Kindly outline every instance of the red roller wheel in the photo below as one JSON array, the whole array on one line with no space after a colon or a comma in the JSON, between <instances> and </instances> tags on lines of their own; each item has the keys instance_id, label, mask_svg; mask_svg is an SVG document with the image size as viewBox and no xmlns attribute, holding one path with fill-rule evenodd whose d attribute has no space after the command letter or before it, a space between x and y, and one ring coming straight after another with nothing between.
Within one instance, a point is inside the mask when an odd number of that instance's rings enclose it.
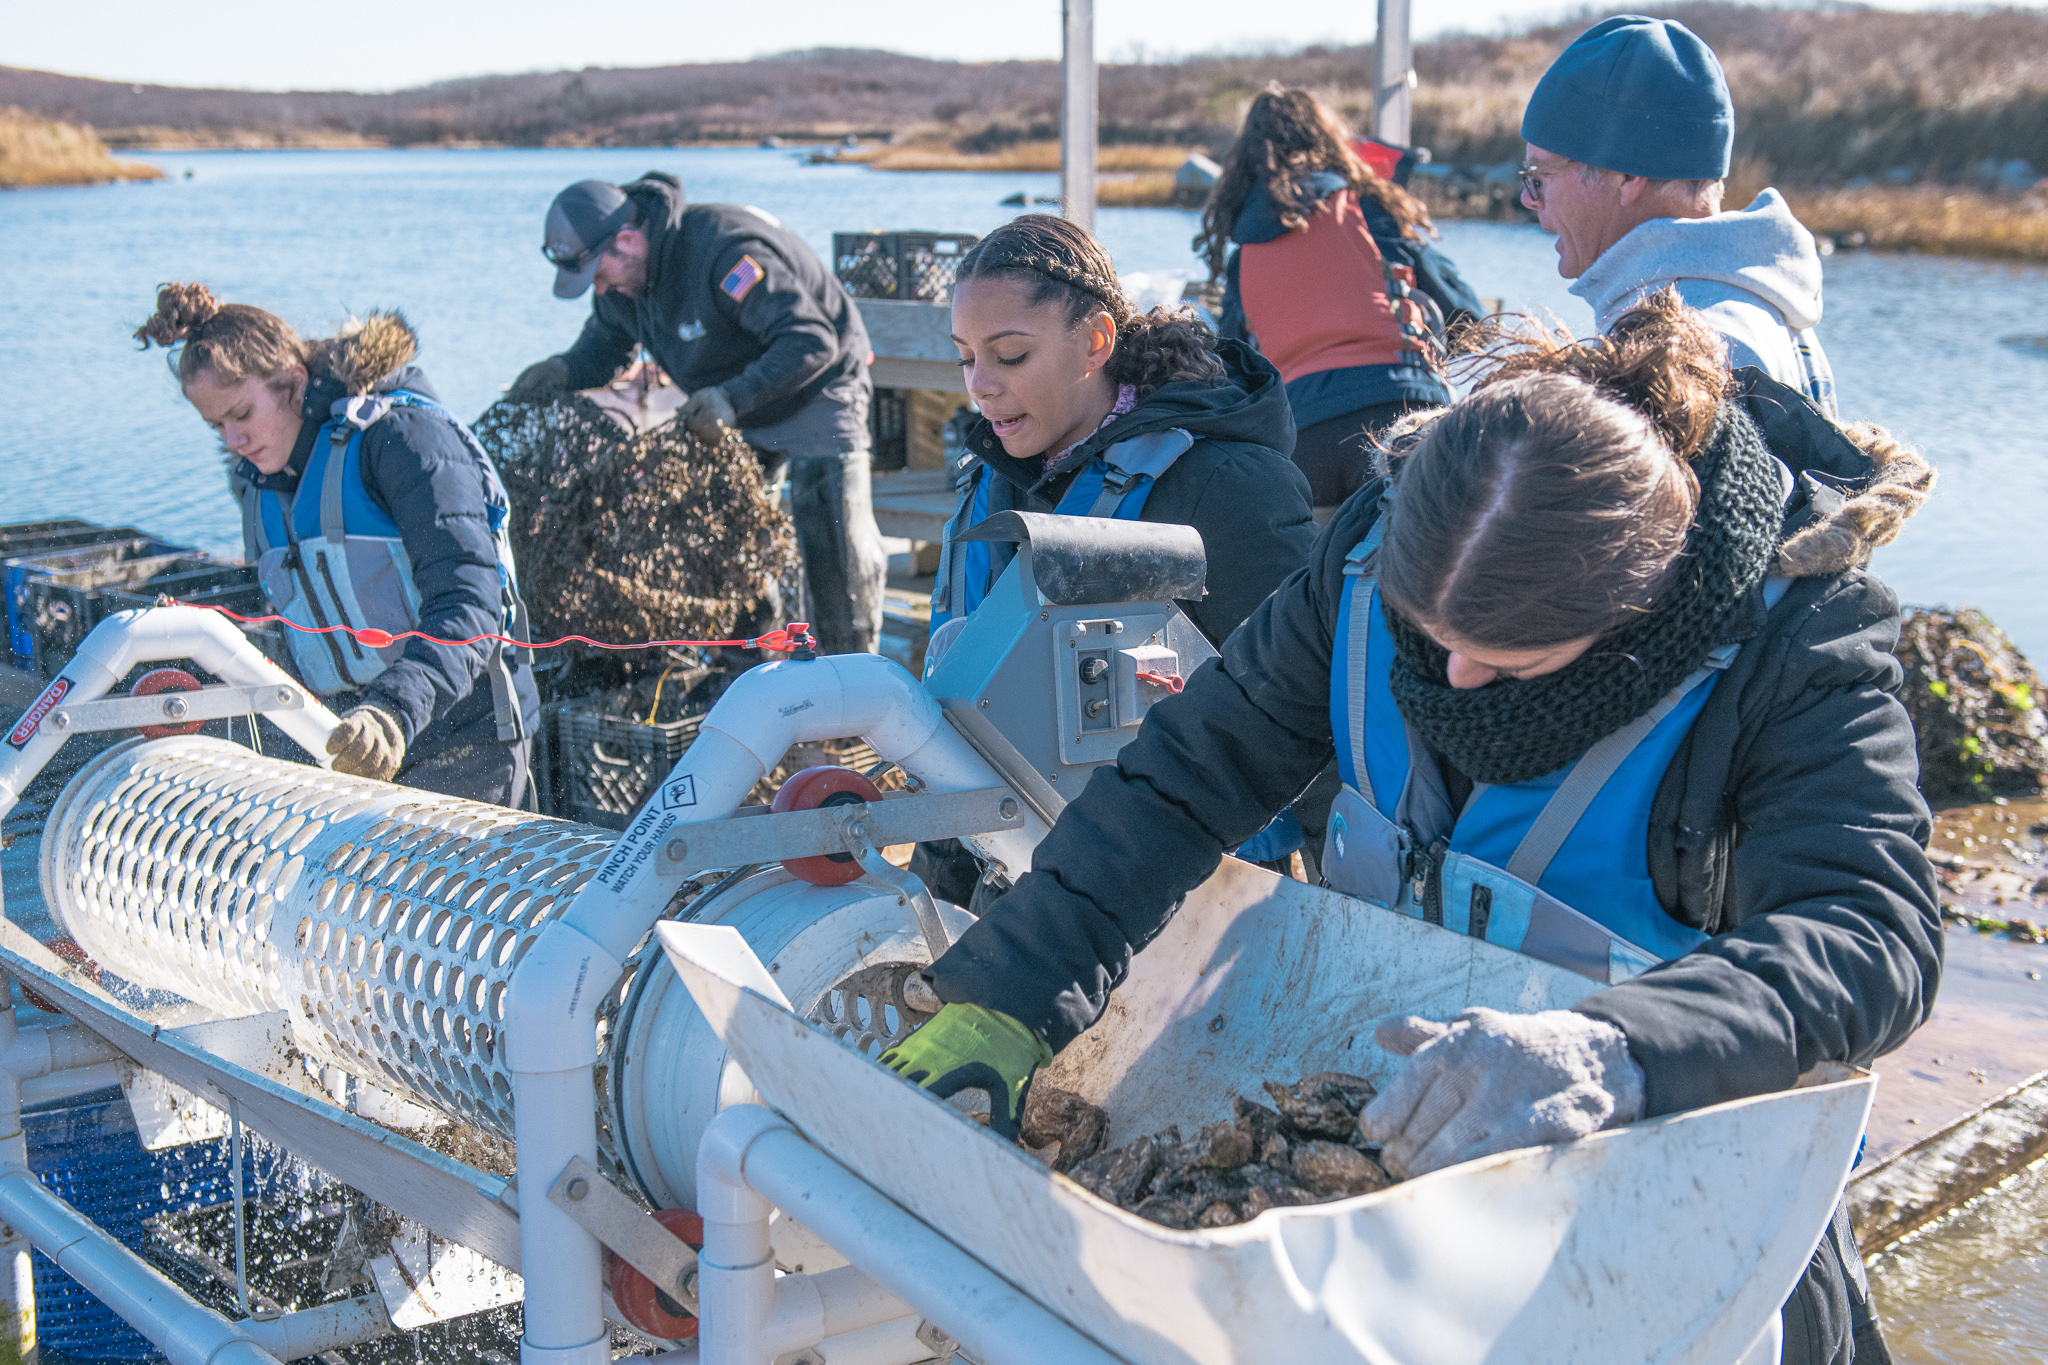
<instances>
[{"instance_id":1,"label":"red roller wheel","mask_svg":"<svg viewBox=\"0 0 2048 1365\"><path fill-rule=\"evenodd\" d=\"M608 1252L608 1281L613 1300L626 1320L636 1329L659 1339L676 1340L694 1338L699 1332L699 1321L671 1296L657 1288L645 1275L622 1259ZM680 1208L655 1211L654 1218L682 1241L699 1250L703 1240L702 1220L695 1214Z\"/></svg>"},{"instance_id":2,"label":"red roller wheel","mask_svg":"<svg viewBox=\"0 0 2048 1365\"><path fill-rule=\"evenodd\" d=\"M770 809L775 812L800 811L832 806L880 801L883 797L875 784L857 770L835 765L822 765L804 769L790 777L778 790ZM836 886L855 881L864 871L851 853L832 853L783 860L783 866L796 877L819 886Z\"/></svg>"},{"instance_id":3,"label":"red roller wheel","mask_svg":"<svg viewBox=\"0 0 2048 1365\"><path fill-rule=\"evenodd\" d=\"M130 696L143 697L169 691L199 691L202 685L191 674L177 668L159 668L143 675L130 690ZM195 733L201 729L201 721L180 724L150 725L140 727L141 736L152 740Z\"/></svg>"},{"instance_id":4,"label":"red roller wheel","mask_svg":"<svg viewBox=\"0 0 2048 1365\"><path fill-rule=\"evenodd\" d=\"M69 937L58 937L47 942L44 946L55 955L66 962L83 965L89 978L97 985L101 979L101 970L97 964L91 961L82 947ZM61 1014L61 1010L24 984L22 988L24 999L35 1008L46 1013Z\"/></svg>"}]
</instances>

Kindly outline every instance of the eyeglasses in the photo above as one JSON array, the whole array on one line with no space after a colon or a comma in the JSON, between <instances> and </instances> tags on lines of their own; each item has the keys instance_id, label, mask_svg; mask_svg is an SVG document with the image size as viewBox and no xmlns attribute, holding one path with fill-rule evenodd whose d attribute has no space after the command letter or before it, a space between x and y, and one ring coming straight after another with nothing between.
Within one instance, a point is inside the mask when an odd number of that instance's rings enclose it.
<instances>
[{"instance_id":1,"label":"eyeglasses","mask_svg":"<svg viewBox=\"0 0 2048 1365\"><path fill-rule=\"evenodd\" d=\"M1525 160L1517 170L1523 194L1531 203L1539 204L1544 201L1547 181L1558 177L1568 167L1579 163L1561 161L1549 167L1540 166Z\"/></svg>"}]
</instances>

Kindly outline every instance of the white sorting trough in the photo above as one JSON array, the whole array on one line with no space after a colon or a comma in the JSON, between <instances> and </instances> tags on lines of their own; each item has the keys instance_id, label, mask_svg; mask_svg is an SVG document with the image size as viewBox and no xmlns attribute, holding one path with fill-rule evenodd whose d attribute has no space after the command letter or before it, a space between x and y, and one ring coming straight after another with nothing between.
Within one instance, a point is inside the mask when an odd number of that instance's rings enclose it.
<instances>
[{"instance_id":1,"label":"white sorting trough","mask_svg":"<svg viewBox=\"0 0 2048 1365\"><path fill-rule=\"evenodd\" d=\"M1114 1208L784 1009L771 979L731 929L666 923L658 931L683 980L763 1100L837 1160L1079 1331L1135 1365L1246 1362L1472 1365L1488 1361L1732 1364L1763 1334L1812 1255L1850 1169L1875 1084L1867 1074L1641 1123L1578 1142L1499 1155L1338 1203L1270 1211L1247 1225L1201 1232L1171 1231ZM1531 959L1228 859L1139 958L1105 1019L1061 1056L1046 1078L1109 1108L1113 1143L1178 1122L1184 1131L1229 1115L1231 1095L1321 1069L1349 1070L1383 1084L1398 1063L1371 1044L1373 1021L1399 1010L1445 1018L1469 1004L1524 1011L1569 1006L1593 983Z\"/></svg>"}]
</instances>

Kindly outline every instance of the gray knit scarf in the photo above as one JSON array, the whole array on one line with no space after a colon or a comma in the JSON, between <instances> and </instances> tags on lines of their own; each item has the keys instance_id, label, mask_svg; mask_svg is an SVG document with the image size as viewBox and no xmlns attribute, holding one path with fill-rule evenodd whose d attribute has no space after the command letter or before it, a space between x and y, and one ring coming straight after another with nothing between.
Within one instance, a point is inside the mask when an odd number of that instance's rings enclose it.
<instances>
[{"instance_id":1,"label":"gray knit scarf","mask_svg":"<svg viewBox=\"0 0 2048 1365\"><path fill-rule=\"evenodd\" d=\"M1518 783L1555 771L1578 758L1597 741L1648 711L1727 639L1744 599L1760 585L1774 561L1782 526L1783 489L1777 467L1752 420L1741 410L1725 404L1714 436L1692 462L1702 494L1679 570L1653 609L1605 635L1587 653L1557 672L1525 680L1505 679L1474 689L1452 689L1446 677L1447 651L1390 608L1384 613L1397 647L1389 681L1399 709L1430 749L1476 783Z\"/></svg>"}]
</instances>

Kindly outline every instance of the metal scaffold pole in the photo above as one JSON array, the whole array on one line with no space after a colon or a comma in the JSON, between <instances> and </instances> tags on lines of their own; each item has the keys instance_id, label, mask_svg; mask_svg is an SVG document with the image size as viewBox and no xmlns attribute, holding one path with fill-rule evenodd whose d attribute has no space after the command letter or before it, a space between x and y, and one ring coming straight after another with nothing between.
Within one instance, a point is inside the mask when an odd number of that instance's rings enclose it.
<instances>
[{"instance_id":1,"label":"metal scaffold pole","mask_svg":"<svg viewBox=\"0 0 2048 1365\"><path fill-rule=\"evenodd\" d=\"M1063 42L1061 120L1061 200L1063 217L1092 232L1095 218L1097 169L1097 85L1094 47L1093 0L1063 0Z\"/></svg>"},{"instance_id":2,"label":"metal scaffold pole","mask_svg":"<svg viewBox=\"0 0 2048 1365\"><path fill-rule=\"evenodd\" d=\"M1374 136L1381 141L1405 147L1411 144L1412 93L1415 82L1409 0L1379 0L1375 63Z\"/></svg>"}]
</instances>

